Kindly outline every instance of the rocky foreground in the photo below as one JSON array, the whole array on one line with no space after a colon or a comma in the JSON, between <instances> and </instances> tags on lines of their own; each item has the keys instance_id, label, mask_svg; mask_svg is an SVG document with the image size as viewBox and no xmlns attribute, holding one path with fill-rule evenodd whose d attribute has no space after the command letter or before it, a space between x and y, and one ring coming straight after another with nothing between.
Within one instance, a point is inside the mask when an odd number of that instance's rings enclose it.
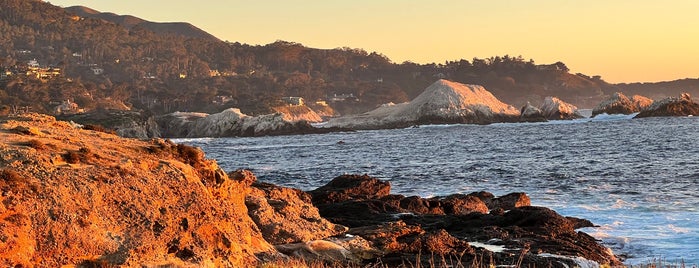
<instances>
[{"instance_id":1,"label":"rocky foreground","mask_svg":"<svg viewBox=\"0 0 699 268\"><path fill-rule=\"evenodd\" d=\"M247 267L299 259L307 263L317 261L326 262L333 266L378 264L390 267L423 265L481 267L496 265L563 267L594 265L620 265L619 260L590 236L575 229L593 226L589 221L562 216L547 208L530 206L529 198L522 192L498 197L486 192L430 198L412 197L390 194L390 183L366 176L346 175L334 179L325 186L309 192L258 182L250 171L224 172L198 149L161 140L141 141L85 129L47 116L34 114L0 119L0 267L57 267L68 265L83 267L141 266L210 267Z\"/></svg>"}]
</instances>

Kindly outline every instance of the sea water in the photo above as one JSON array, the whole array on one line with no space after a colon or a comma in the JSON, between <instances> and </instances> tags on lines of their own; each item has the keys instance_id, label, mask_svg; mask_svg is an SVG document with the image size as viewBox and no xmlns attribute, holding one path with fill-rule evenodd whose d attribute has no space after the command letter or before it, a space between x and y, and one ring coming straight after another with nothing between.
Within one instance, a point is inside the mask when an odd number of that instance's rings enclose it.
<instances>
[{"instance_id":1,"label":"sea water","mask_svg":"<svg viewBox=\"0 0 699 268\"><path fill-rule=\"evenodd\" d=\"M549 207L563 215L588 219L600 227L583 229L619 254L627 257L625 263L631 265L648 263L655 259L662 259L664 263L684 264L688 267L699 265L699 117L633 119L629 116L599 116L592 119L553 122L481 125L433 125L416 128L308 135L246 138L184 139L176 141L199 146L226 170L251 169L261 181L308 190L322 186L335 177L344 174L366 174L390 181L393 193L427 197L488 190L496 195L525 191L531 198L533 205Z\"/></svg>"}]
</instances>

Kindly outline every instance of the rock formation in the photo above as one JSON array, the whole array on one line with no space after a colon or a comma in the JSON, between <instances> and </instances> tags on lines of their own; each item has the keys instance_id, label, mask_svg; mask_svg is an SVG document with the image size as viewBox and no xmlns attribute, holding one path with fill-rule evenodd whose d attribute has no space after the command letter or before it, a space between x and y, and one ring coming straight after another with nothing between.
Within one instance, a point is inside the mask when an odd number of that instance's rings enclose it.
<instances>
[{"instance_id":1,"label":"rock formation","mask_svg":"<svg viewBox=\"0 0 699 268\"><path fill-rule=\"evenodd\" d=\"M423 124L465 123L480 124L485 124L497 122L514 122L518 120L519 111L513 107L503 103L496 98L482 86L462 84L441 79L429 86L424 92L408 103L394 104L390 103L363 114L342 117L329 120L325 126L355 129L370 129L397 128Z\"/></svg>"},{"instance_id":2,"label":"rock formation","mask_svg":"<svg viewBox=\"0 0 699 268\"><path fill-rule=\"evenodd\" d=\"M528 102L525 106L521 108L520 113L521 113L520 117L520 121L525 122L544 122L548 120L544 117L544 116L542 111L538 108L532 105Z\"/></svg>"},{"instance_id":3,"label":"rock formation","mask_svg":"<svg viewBox=\"0 0 699 268\"><path fill-rule=\"evenodd\" d=\"M682 93L679 98L668 98L653 102L653 104L643 110L633 118L653 117L672 116L695 116L699 115L699 104L693 101L691 97L688 93Z\"/></svg>"},{"instance_id":4,"label":"rock formation","mask_svg":"<svg viewBox=\"0 0 699 268\"><path fill-rule=\"evenodd\" d=\"M568 120L582 118L584 117L577 111L577 107L571 104L565 102L555 97L546 97L543 103L540 108L542 112L544 117L549 120Z\"/></svg>"},{"instance_id":5,"label":"rock formation","mask_svg":"<svg viewBox=\"0 0 699 268\"><path fill-rule=\"evenodd\" d=\"M205 159L202 152L195 148L157 140L151 142L120 138L112 134L81 129L48 116L33 114L0 119L0 193L0 267L60 267L65 265L102 266L158 266L162 265L191 266L240 267L253 265L261 254L277 252L264 240L259 230L249 217L244 201L245 196L250 190L243 182L229 178L214 161Z\"/></svg>"},{"instance_id":6,"label":"rock formation","mask_svg":"<svg viewBox=\"0 0 699 268\"><path fill-rule=\"evenodd\" d=\"M533 207L525 193L514 193L497 197L487 191L428 198L390 194L390 183L365 175L344 175L309 193L259 182L250 171L224 172L199 149L162 140L141 141L121 138L113 134L83 129L74 124L58 121L48 116L30 114L0 118L0 225L0 265L4 267L59 267L63 266L98 267L124 266L129 267L247 267L264 264L268 260L302 258L307 261L331 262L334 266L348 264L397 266L402 264L429 265L435 256L454 259L456 266L467 266L479 261L492 265L519 263L523 266L574 266L582 258L601 265L620 265L619 261L593 238L574 229L593 226L590 221L562 216L547 208ZM487 248L499 247L503 250L488 250Z\"/></svg>"},{"instance_id":7,"label":"rock formation","mask_svg":"<svg viewBox=\"0 0 699 268\"><path fill-rule=\"evenodd\" d=\"M191 113L178 112L157 117L157 121L163 137L174 138L222 137L280 135L299 134L326 133L335 129L323 129L315 128L305 121L291 121L287 119L287 115L279 113L257 116L250 116L243 114L239 109L231 108L215 114Z\"/></svg>"},{"instance_id":8,"label":"rock formation","mask_svg":"<svg viewBox=\"0 0 699 268\"><path fill-rule=\"evenodd\" d=\"M257 182L255 176L249 171L237 171L230 174L230 178L243 178L242 180L252 182L252 192L247 195L245 200L249 215L260 229L266 241L274 245L307 242L342 234L347 230L344 226L333 224L320 216L316 207L312 205L310 195L300 190L265 183Z\"/></svg>"},{"instance_id":9,"label":"rock formation","mask_svg":"<svg viewBox=\"0 0 699 268\"><path fill-rule=\"evenodd\" d=\"M279 106L271 108L276 112L283 114L286 121L294 122L301 121L305 121L311 123L315 123L322 122L323 120L320 115L313 110L309 107L305 105L300 105L290 106Z\"/></svg>"},{"instance_id":10,"label":"rock formation","mask_svg":"<svg viewBox=\"0 0 699 268\"><path fill-rule=\"evenodd\" d=\"M73 121L79 124L99 126L109 130L114 130L117 135L125 137L144 139L160 137L161 133L155 120L152 116L146 115L140 112L123 110L97 110L87 113L56 116L60 120L69 121Z\"/></svg>"},{"instance_id":11,"label":"rock formation","mask_svg":"<svg viewBox=\"0 0 699 268\"><path fill-rule=\"evenodd\" d=\"M491 260L490 265L521 262L521 266L557 266L563 264L569 267L578 265L573 257L581 257L599 264L620 265L619 260L590 236L574 229L594 226L589 221L568 217L564 217L549 209L531 206L529 198L523 193L513 193L498 198L487 192L478 192L466 195L461 194L432 198L408 197L390 194L390 184L365 175L344 175L334 179L325 186L309 192L315 205L319 208L320 214L334 222L350 226L349 233L369 241L382 253L381 262L390 266L407 262L429 264L432 260L423 256L457 256L465 264L472 264L474 260ZM478 246L502 247L502 251L490 251ZM553 255L562 257L548 258Z\"/></svg>"},{"instance_id":12,"label":"rock formation","mask_svg":"<svg viewBox=\"0 0 699 268\"><path fill-rule=\"evenodd\" d=\"M599 114L605 113L608 114L630 114L639 112L652 104L652 100L642 96L635 95L630 99L622 93L618 92L613 95L613 96L597 105L592 112L593 117Z\"/></svg>"}]
</instances>

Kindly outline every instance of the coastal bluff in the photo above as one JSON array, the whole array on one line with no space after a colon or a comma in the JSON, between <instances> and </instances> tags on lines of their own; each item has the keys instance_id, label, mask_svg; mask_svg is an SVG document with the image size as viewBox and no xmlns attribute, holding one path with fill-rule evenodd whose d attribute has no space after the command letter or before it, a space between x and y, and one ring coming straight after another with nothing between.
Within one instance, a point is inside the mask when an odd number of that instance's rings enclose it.
<instances>
[{"instance_id":1,"label":"coastal bluff","mask_svg":"<svg viewBox=\"0 0 699 268\"><path fill-rule=\"evenodd\" d=\"M523 266L564 267L591 265L622 265L614 255L590 236L575 229L595 226L587 220L563 216L548 208L533 207L526 193L512 193L497 197L487 191L428 198L391 194L390 182L364 175L341 175L319 188L308 192L259 182L251 171L241 170L225 173L214 160L206 159L201 149L160 139L142 140L120 138L113 134L84 129L79 125L38 114L0 117L0 211L0 265L5 267L266 267L302 266L319 262L329 267L382 265L388 267L424 266L450 258L450 265L480 267L517 263Z\"/></svg>"},{"instance_id":2,"label":"coastal bluff","mask_svg":"<svg viewBox=\"0 0 699 268\"><path fill-rule=\"evenodd\" d=\"M136 266L183 265L194 263L211 267L246 267L255 264L262 254L273 254L277 251L266 241L248 214L244 199L250 189L242 182L228 178L213 160L205 159L202 150L161 140L141 141L134 139L124 139L112 134L82 129L72 124L39 114L28 114L20 116L0 118L0 238L0 267L58 267L72 265L91 267L103 264L131 267Z\"/></svg>"}]
</instances>

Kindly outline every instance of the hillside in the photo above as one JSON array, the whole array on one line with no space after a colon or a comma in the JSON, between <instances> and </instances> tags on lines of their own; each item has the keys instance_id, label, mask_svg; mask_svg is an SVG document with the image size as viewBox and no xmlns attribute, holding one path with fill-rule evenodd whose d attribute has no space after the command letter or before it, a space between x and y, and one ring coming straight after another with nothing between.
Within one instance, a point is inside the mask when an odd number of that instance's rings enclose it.
<instances>
[{"instance_id":1,"label":"hillside","mask_svg":"<svg viewBox=\"0 0 699 268\"><path fill-rule=\"evenodd\" d=\"M70 7L66 7L65 10L81 17L102 19L122 26L128 29L131 29L135 27L140 27L159 34L174 34L189 38L201 38L215 40L219 39L189 23L179 22L167 22L163 23L147 21L130 15L119 15L108 12L102 12L82 6L74 6Z\"/></svg>"},{"instance_id":2,"label":"hillside","mask_svg":"<svg viewBox=\"0 0 699 268\"><path fill-rule=\"evenodd\" d=\"M179 267L188 267L194 264L215 267L247 267L256 261L255 253L276 252L264 239L249 216L243 199L250 189L242 182L229 178L213 160L205 159L201 150L160 140L150 142L119 138L115 135L81 129L45 115L29 114L21 117L0 117L0 192L0 265L4 267L60 267L71 264L86 267L106 267L101 265L148 266L173 265Z\"/></svg>"},{"instance_id":3,"label":"hillside","mask_svg":"<svg viewBox=\"0 0 699 268\"><path fill-rule=\"evenodd\" d=\"M0 0L0 72L0 105L5 110L56 113L55 108L62 102L69 100L86 111L107 107L141 110L155 115L179 111L215 113L230 108L239 108L246 114L255 115L271 113L282 97L303 97L309 104L324 100L338 114L362 113L389 102L400 103L415 98L425 88L439 79L484 86L503 102L519 107L529 102L538 106L546 96L556 96L582 108L591 108L612 94L634 89L606 83L601 77L570 73L565 63L539 64L519 56L496 56L485 59L458 60L437 64L395 63L382 54L354 48L313 49L294 42L278 41L270 44L253 46L234 42L223 42L187 23L153 23L137 17L96 11L85 7L60 8L43 1Z\"/></svg>"}]
</instances>

